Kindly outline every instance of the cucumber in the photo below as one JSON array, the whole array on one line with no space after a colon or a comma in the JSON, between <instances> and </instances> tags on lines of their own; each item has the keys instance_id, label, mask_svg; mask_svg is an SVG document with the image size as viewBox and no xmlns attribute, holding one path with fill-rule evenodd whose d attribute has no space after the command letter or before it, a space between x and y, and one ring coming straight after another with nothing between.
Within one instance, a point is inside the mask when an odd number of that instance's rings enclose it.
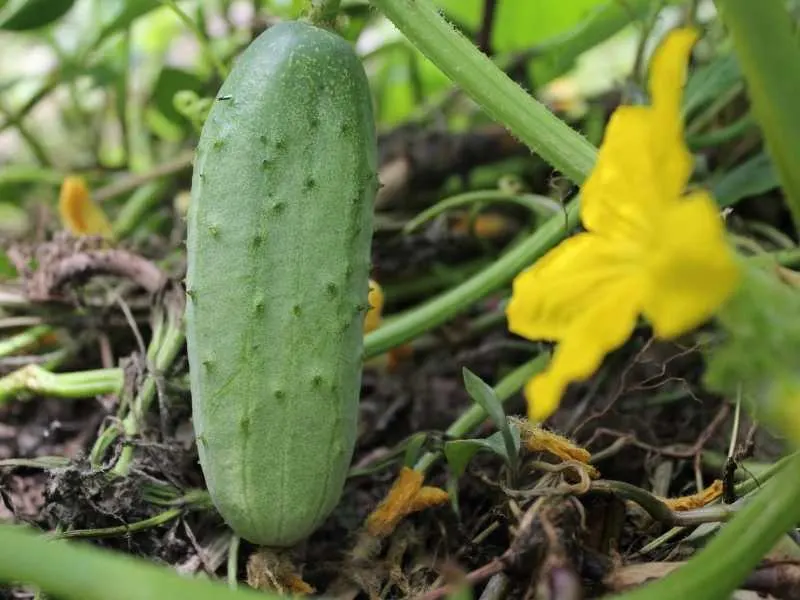
<instances>
[{"instance_id":1,"label":"cucumber","mask_svg":"<svg viewBox=\"0 0 800 600\"><path fill-rule=\"evenodd\" d=\"M287 547L306 539L332 511L341 495L355 444L362 360L364 315L367 309L373 205L378 186L376 132L367 77L350 44L333 33L302 22L283 22L265 31L242 53L218 94L202 130L195 157L187 237L187 339L194 425L200 462L213 503L229 526L244 539L264 546Z\"/></svg>"}]
</instances>

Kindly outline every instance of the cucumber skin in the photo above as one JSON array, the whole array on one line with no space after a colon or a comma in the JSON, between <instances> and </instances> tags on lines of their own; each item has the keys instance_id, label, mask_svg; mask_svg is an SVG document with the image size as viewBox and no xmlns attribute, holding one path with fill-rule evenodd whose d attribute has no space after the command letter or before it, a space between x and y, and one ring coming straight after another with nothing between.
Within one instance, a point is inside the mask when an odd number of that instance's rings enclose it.
<instances>
[{"instance_id":1,"label":"cucumber skin","mask_svg":"<svg viewBox=\"0 0 800 600\"><path fill-rule=\"evenodd\" d=\"M267 29L244 51L221 88L201 134L195 158L187 238L187 339L194 423L200 462L213 503L227 524L242 538L264 546L287 547L306 539L338 504L355 445L363 347L363 321L367 306L373 203L378 188L376 134L368 81L362 65L348 42L332 33L301 22L285 22Z\"/></svg>"}]
</instances>

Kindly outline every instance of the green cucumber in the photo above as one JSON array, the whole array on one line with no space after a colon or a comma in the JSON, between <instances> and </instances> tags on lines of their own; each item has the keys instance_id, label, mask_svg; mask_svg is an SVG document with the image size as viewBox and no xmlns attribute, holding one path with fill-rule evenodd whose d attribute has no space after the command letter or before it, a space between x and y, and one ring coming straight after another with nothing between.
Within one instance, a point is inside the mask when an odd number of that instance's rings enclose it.
<instances>
[{"instance_id":1,"label":"green cucumber","mask_svg":"<svg viewBox=\"0 0 800 600\"><path fill-rule=\"evenodd\" d=\"M266 546L288 547L308 537L332 511L341 495L355 443L362 360L364 317L367 307L373 205L377 189L377 140L367 76L351 45L333 33L302 22L285 22L267 29L241 54L220 90L202 130L195 157L187 240L187 343L191 377L193 420L201 465L212 500L226 523L244 539Z\"/></svg>"}]
</instances>

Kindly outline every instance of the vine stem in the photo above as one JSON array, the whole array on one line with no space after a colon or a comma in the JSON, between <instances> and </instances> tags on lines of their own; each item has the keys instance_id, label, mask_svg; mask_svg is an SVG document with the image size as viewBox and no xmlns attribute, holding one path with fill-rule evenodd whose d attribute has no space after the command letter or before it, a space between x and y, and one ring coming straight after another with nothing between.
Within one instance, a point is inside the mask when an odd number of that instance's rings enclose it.
<instances>
[{"instance_id":1,"label":"vine stem","mask_svg":"<svg viewBox=\"0 0 800 600\"><path fill-rule=\"evenodd\" d=\"M712 541L684 566L662 579L625 594L614 596L615 600L665 600L675 598L704 598L708 600L725 600L745 580L748 574L783 535L800 521L800 477L796 476L800 468L800 453L795 453L785 464L778 474L758 492L753 500L725 525Z\"/></svg>"},{"instance_id":2,"label":"vine stem","mask_svg":"<svg viewBox=\"0 0 800 600\"><path fill-rule=\"evenodd\" d=\"M472 278L408 312L385 320L381 327L369 333L365 338L364 354L366 359L374 357L442 324L471 305L509 282L517 273L531 265L540 257L563 238L578 222L578 211L577 200L566 206L564 215L555 216L543 224L536 232Z\"/></svg>"},{"instance_id":3,"label":"vine stem","mask_svg":"<svg viewBox=\"0 0 800 600\"><path fill-rule=\"evenodd\" d=\"M67 399L75 399L86 398L98 395L118 393L124 383L124 375L122 370L118 368L103 369L65 373L53 373L35 364L30 364L0 378L0 406L24 393L32 393Z\"/></svg>"},{"instance_id":4,"label":"vine stem","mask_svg":"<svg viewBox=\"0 0 800 600\"><path fill-rule=\"evenodd\" d=\"M371 0L418 49L480 105L487 114L506 127L536 153L578 185L588 176L596 158L596 149L584 138L556 117L515 83L470 41L451 27L440 14L431 0ZM365 357L369 359L444 323L474 303L507 283L562 239L578 220L577 200L566 206L565 215L552 217L530 237L488 267L460 285L405 314L386 321L383 326L367 335L365 342Z\"/></svg>"},{"instance_id":5,"label":"vine stem","mask_svg":"<svg viewBox=\"0 0 800 600\"><path fill-rule=\"evenodd\" d=\"M431 0L371 0L372 4L382 11L409 40L416 47L443 72L466 92L491 118L504 125L530 148L576 184L581 184L592 168L596 158L596 149L582 136L558 118L515 83L469 40L454 29L439 13Z\"/></svg>"},{"instance_id":6,"label":"vine stem","mask_svg":"<svg viewBox=\"0 0 800 600\"><path fill-rule=\"evenodd\" d=\"M0 582L8 583L17 582L32 584L46 592L68 600L143 600L151 598L170 598L176 600L278 600L281 596L248 590L230 591L223 584L206 579L183 577L162 566L115 551L93 547L86 543L48 539L28 527L0 525Z\"/></svg>"}]
</instances>

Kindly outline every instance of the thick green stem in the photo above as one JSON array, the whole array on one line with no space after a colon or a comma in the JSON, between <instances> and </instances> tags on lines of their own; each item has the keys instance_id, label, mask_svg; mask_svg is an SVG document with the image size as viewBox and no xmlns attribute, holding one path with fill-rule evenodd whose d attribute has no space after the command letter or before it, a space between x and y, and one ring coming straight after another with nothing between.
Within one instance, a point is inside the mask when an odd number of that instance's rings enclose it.
<instances>
[{"instance_id":1,"label":"thick green stem","mask_svg":"<svg viewBox=\"0 0 800 600\"><path fill-rule=\"evenodd\" d=\"M8 356L16 353L35 344L41 338L53 331L52 327L48 325L37 325L4 340L0 341L0 357Z\"/></svg>"},{"instance_id":2,"label":"thick green stem","mask_svg":"<svg viewBox=\"0 0 800 600\"><path fill-rule=\"evenodd\" d=\"M800 48L795 31L795 22L787 10L784 2L777 0L758 2L751 0L716 0L716 5L731 35L736 55L746 81L754 115L762 129L766 143L777 170L796 227L800 229L800 114L797 108L797 100L800 96Z\"/></svg>"},{"instance_id":3,"label":"thick green stem","mask_svg":"<svg viewBox=\"0 0 800 600\"><path fill-rule=\"evenodd\" d=\"M791 458L774 478L758 492L752 501L724 526L714 539L683 567L664 578L629 593L614 597L618 600L670 600L674 598L702 598L706 600L723 600L729 598L750 572L783 535L800 521L800 452Z\"/></svg>"},{"instance_id":4,"label":"thick green stem","mask_svg":"<svg viewBox=\"0 0 800 600\"><path fill-rule=\"evenodd\" d=\"M595 163L596 149L578 133L556 117L543 105L535 100L505 74L469 40L455 30L440 14L431 0L371 0L372 4L382 11L413 44L443 72L466 92L492 118L505 126L535 152L575 183L580 184L587 176Z\"/></svg>"},{"instance_id":5,"label":"thick green stem","mask_svg":"<svg viewBox=\"0 0 800 600\"><path fill-rule=\"evenodd\" d=\"M138 434L142 423L158 390L156 379L171 366L184 344L185 336L182 320L179 312L171 313L169 322L164 332L163 337L156 332L162 328L155 326L154 331L154 341L156 345L152 345L148 350L148 360L151 364L154 372L149 374L137 395L127 415L122 422L122 431L128 438ZM133 459L133 446L125 445L115 466L111 471L114 475L123 476L128 473ZM119 433L119 428L109 428L112 433L111 437L104 435L98 439L98 443L109 444Z\"/></svg>"},{"instance_id":6,"label":"thick green stem","mask_svg":"<svg viewBox=\"0 0 800 600\"><path fill-rule=\"evenodd\" d=\"M23 394L33 394L68 399L86 398L98 395L118 393L123 385L124 375L121 369L114 368L97 370L55 374L37 365L31 364L0 378L0 406Z\"/></svg>"},{"instance_id":7,"label":"thick green stem","mask_svg":"<svg viewBox=\"0 0 800 600\"><path fill-rule=\"evenodd\" d=\"M578 222L577 202L573 201L566 208L565 214L551 218L530 237L508 252L491 265L468 280L411 311L386 320L382 326L365 337L365 358L371 358L408 341L444 323L476 302L511 281L516 274L528 267L562 239Z\"/></svg>"},{"instance_id":8,"label":"thick green stem","mask_svg":"<svg viewBox=\"0 0 800 600\"><path fill-rule=\"evenodd\" d=\"M1 525L0 530L0 582L20 582L34 585L44 591L64 600L149 600L155 598L168 598L172 600L262 600L279 598L278 596L247 590L230 591L223 584L210 582L206 579L182 577L169 569L117 552L93 548L83 543L49 540L23 527Z\"/></svg>"},{"instance_id":9,"label":"thick green stem","mask_svg":"<svg viewBox=\"0 0 800 600\"><path fill-rule=\"evenodd\" d=\"M449 210L462 207L477 205L481 207L486 204L501 202L512 203L522 206L537 215L542 214L550 217L554 210L560 208L555 201L545 196L530 194L516 194L500 190L476 190L455 195L442 200L420 213L406 224L403 230L405 234L411 233L427 222Z\"/></svg>"},{"instance_id":10,"label":"thick green stem","mask_svg":"<svg viewBox=\"0 0 800 600\"><path fill-rule=\"evenodd\" d=\"M156 181L138 188L124 204L113 225L115 239L120 240L130 235L143 220L151 214L154 208L162 199L167 186L165 181Z\"/></svg>"}]
</instances>

